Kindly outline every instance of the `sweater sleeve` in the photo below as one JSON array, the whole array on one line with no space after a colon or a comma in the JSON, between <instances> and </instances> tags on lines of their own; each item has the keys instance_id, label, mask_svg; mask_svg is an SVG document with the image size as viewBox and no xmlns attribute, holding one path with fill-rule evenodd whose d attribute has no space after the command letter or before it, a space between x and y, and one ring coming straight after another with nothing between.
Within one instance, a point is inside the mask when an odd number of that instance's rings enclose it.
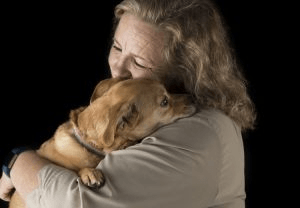
<instances>
[{"instance_id":1,"label":"sweater sleeve","mask_svg":"<svg viewBox=\"0 0 300 208\"><path fill-rule=\"evenodd\" d=\"M66 208L83 207L101 207L110 208L129 207L133 208L137 207L150 208L157 207L172 208L187 207L192 208L207 207L211 205L218 192L218 183L220 163L220 146L217 134L208 125L197 118L191 118L187 119L182 119L170 125L163 127L150 136L146 138L140 143L124 150L115 151L107 155L97 167L104 173L105 179L105 184L101 187L96 189L92 189L82 184L76 173L54 165L48 165L39 172L40 186L28 196L27 201L28 207Z\"/></svg>"}]
</instances>

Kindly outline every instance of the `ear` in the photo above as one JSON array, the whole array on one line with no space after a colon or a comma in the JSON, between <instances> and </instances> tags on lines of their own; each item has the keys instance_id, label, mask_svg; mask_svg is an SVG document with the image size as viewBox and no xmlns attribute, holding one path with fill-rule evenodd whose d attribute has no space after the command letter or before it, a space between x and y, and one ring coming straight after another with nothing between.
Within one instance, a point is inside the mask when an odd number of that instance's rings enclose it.
<instances>
[{"instance_id":1,"label":"ear","mask_svg":"<svg viewBox=\"0 0 300 208\"><path fill-rule=\"evenodd\" d=\"M131 104L125 109L124 109L122 113L118 119L116 129L117 131L121 131L125 129L125 128L129 128L135 126L138 121L139 114L138 111L137 106L135 104Z\"/></svg>"},{"instance_id":2,"label":"ear","mask_svg":"<svg viewBox=\"0 0 300 208\"><path fill-rule=\"evenodd\" d=\"M70 115L69 113L70 121L77 126L78 124L78 117L80 113L86 109L86 107L81 107L74 110L71 110Z\"/></svg>"},{"instance_id":3,"label":"ear","mask_svg":"<svg viewBox=\"0 0 300 208\"><path fill-rule=\"evenodd\" d=\"M105 145L110 146L114 143L115 138L119 132L127 128L133 127L137 124L139 119L139 115L138 110L135 104L131 104L120 107L117 107L113 109L111 109L111 113L109 114L113 115L114 114L115 116L110 118L109 121L108 127L105 132L104 135L103 140L105 144ZM117 113L114 113L115 109L119 109Z\"/></svg>"},{"instance_id":4,"label":"ear","mask_svg":"<svg viewBox=\"0 0 300 208\"><path fill-rule=\"evenodd\" d=\"M91 97L90 102L92 102L103 95L104 94L114 85L121 81L125 80L125 78L113 78L109 79L106 79L98 83L94 90L94 91Z\"/></svg>"}]
</instances>

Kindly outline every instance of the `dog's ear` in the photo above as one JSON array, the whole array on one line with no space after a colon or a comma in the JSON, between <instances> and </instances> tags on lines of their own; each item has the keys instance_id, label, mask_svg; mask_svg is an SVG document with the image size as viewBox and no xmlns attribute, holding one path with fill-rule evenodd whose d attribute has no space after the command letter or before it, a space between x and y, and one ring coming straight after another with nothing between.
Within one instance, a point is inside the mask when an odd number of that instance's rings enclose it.
<instances>
[{"instance_id":1,"label":"dog's ear","mask_svg":"<svg viewBox=\"0 0 300 208\"><path fill-rule=\"evenodd\" d=\"M138 107L134 104L130 104L122 113L120 117L118 118L117 125L116 127L117 131L121 131L125 129L126 127L130 127L128 128L135 126L138 119L139 114L137 108Z\"/></svg>"},{"instance_id":2,"label":"dog's ear","mask_svg":"<svg viewBox=\"0 0 300 208\"><path fill-rule=\"evenodd\" d=\"M110 146L114 143L115 138L120 132L121 131L126 129L127 128L134 127L137 123L139 119L139 115L137 107L135 104L128 104L130 105L120 106L115 106L115 107L111 109L111 115L114 114L111 118L110 116L108 127L105 132L103 137L103 141L105 145L109 147ZM115 114L116 110L116 108L118 113Z\"/></svg>"},{"instance_id":3,"label":"dog's ear","mask_svg":"<svg viewBox=\"0 0 300 208\"><path fill-rule=\"evenodd\" d=\"M106 79L98 83L94 90L94 91L91 97L90 102L92 102L103 95L104 94L114 85L119 82L124 80L127 78L113 78L109 79Z\"/></svg>"},{"instance_id":4,"label":"dog's ear","mask_svg":"<svg viewBox=\"0 0 300 208\"><path fill-rule=\"evenodd\" d=\"M77 126L78 124L78 117L80 113L86 109L86 107L80 107L74 110L71 110L69 116L70 117L70 121Z\"/></svg>"}]
</instances>

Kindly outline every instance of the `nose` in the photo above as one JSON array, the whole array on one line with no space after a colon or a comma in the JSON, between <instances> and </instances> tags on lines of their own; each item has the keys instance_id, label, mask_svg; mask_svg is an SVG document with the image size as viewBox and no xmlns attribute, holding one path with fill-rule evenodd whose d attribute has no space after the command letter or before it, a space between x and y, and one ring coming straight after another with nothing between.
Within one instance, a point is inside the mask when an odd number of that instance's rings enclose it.
<instances>
[{"instance_id":1,"label":"nose","mask_svg":"<svg viewBox=\"0 0 300 208\"><path fill-rule=\"evenodd\" d=\"M109 64L111 72L112 77L114 78L118 77L123 78L131 78L132 76L131 72L130 71L127 66L126 59L122 57L116 57L110 56L109 59Z\"/></svg>"}]
</instances>

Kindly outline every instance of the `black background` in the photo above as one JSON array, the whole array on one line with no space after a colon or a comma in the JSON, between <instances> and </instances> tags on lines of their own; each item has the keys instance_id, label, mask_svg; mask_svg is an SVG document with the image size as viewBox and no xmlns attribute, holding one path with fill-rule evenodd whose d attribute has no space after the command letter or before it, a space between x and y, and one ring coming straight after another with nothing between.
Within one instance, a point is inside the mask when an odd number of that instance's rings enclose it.
<instances>
[{"instance_id":1,"label":"black background","mask_svg":"<svg viewBox=\"0 0 300 208\"><path fill-rule=\"evenodd\" d=\"M4 16L1 31L2 38L1 91L1 142L0 149L1 163L5 154L13 147L23 145L39 145L43 141L51 137L58 125L68 119L69 110L88 104L90 95L98 81L109 76L107 61L113 12L113 6L120 1L111 0L104 3L96 4L78 2L74 3L30 3L26 2L9 4L2 7ZM288 13L282 6L272 2L231 0L225 1L218 0L217 2L227 24L237 56L249 82L249 91L257 107L258 117L256 130L245 134L247 208L270 207L283 203L285 207L290 199L285 199L285 194L293 191L285 187L287 177L282 174L292 172L289 162L283 156L288 154L287 147L296 136L289 136L285 127L292 121L285 116L294 116L292 104L283 112L283 103L287 103L290 90L285 90L291 81L287 81L284 74L290 74L286 62L290 62L282 57L290 52L282 48L290 36L283 36L289 33L287 22L283 17Z\"/></svg>"}]
</instances>

